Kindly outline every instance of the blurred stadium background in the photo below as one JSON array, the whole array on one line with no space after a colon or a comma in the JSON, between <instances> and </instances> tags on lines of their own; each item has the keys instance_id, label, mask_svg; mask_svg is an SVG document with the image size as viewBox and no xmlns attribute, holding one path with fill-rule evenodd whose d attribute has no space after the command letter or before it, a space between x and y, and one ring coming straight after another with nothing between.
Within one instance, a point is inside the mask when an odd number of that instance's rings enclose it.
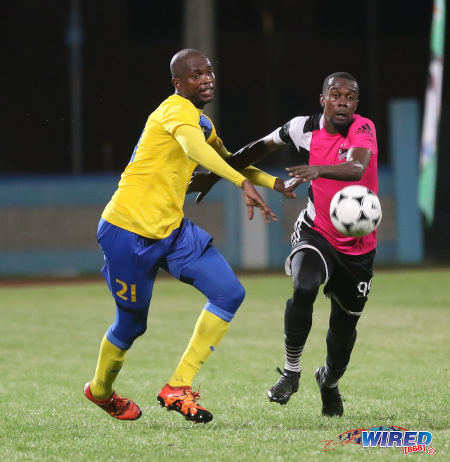
<instances>
[{"instance_id":1,"label":"blurred stadium background","mask_svg":"<svg viewBox=\"0 0 450 462\"><path fill-rule=\"evenodd\" d=\"M216 102L206 110L214 119L220 136L230 151L268 133L296 115L319 112L319 95L324 77L335 71L348 71L356 77L361 85L361 100L357 112L373 119L378 130L380 166L380 196L384 212L377 263L389 265L448 265L450 261L450 188L446 185L450 174L450 67L444 68L435 215L432 227L425 227L417 203L420 142L430 56L430 34L433 0L412 3L406 0L366 0L345 3L310 0L242 0L238 2L188 0L171 2L135 0L50 0L43 3L20 0L3 5L4 91L0 117L3 134L0 146L0 277L20 276L97 274L103 262L96 241L96 227L101 211L110 197L138 139L149 113L172 92L168 63L174 53L185 46L201 49L213 59L217 76ZM212 233L216 243L236 269L281 269L288 250L292 224L304 202L307 189L300 189L297 201L282 201L274 192L264 194L281 221L264 227L258 219L249 224L238 190L222 181L199 207L189 197L185 214ZM285 176L281 168L296 164L295 154L287 151L262 163L264 169ZM448 33L444 62L449 63Z\"/></svg>"}]
</instances>

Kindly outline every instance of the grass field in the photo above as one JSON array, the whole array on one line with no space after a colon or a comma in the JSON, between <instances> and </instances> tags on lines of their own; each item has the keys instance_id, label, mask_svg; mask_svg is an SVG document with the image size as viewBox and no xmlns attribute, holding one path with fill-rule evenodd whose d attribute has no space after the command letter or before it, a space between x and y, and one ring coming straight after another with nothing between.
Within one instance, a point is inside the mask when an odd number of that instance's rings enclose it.
<instances>
[{"instance_id":1,"label":"grass field","mask_svg":"<svg viewBox=\"0 0 450 462\"><path fill-rule=\"evenodd\" d=\"M247 296L226 337L197 376L195 385L201 388L202 404L214 414L214 421L206 425L192 425L175 412L167 412L156 403L156 394L170 376L190 337L193 326L204 301L203 296L190 287L170 279L161 278L156 282L147 333L136 341L116 382L116 390L139 403L143 411L141 419L134 422L117 422L83 397L83 384L93 376L100 341L114 314L112 300L103 282L75 284L0 287L0 313L3 327L0 341L0 459L6 461L265 461L366 460L387 461L404 460L401 448L364 448L349 443L330 452L322 452L323 440L331 440L347 430L385 425L432 432L435 456L416 453L409 455L407 460L450 460L449 383L450 270L377 272L369 302L358 329L358 338L349 368L339 387L345 399L345 415L341 418L325 418L320 415L321 402L314 376L314 370L324 362L329 303L320 296L315 308L313 326L302 360L303 373L299 391L286 406L268 402L266 391L277 379L276 366L283 367L283 319L284 303L291 290L291 280L285 276L241 276Z\"/></svg>"}]
</instances>

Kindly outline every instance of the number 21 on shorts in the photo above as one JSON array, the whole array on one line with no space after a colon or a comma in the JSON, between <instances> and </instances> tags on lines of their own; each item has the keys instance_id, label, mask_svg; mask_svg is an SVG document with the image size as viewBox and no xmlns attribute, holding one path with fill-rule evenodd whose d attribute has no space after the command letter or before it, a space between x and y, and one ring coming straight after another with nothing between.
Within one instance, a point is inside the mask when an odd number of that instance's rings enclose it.
<instances>
[{"instance_id":1,"label":"number 21 on shorts","mask_svg":"<svg viewBox=\"0 0 450 462\"><path fill-rule=\"evenodd\" d=\"M127 283L118 279L115 279L115 282L118 283L121 287L116 293L116 295L124 300L128 301L130 299L131 302L136 302L136 284L130 284L128 287Z\"/></svg>"}]
</instances>

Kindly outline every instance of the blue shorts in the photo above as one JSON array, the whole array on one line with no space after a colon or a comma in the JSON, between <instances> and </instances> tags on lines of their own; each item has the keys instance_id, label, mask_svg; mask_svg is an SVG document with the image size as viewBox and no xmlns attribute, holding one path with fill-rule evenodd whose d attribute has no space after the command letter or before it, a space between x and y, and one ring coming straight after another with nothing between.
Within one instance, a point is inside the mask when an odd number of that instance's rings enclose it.
<instances>
[{"instance_id":1,"label":"blue shorts","mask_svg":"<svg viewBox=\"0 0 450 462\"><path fill-rule=\"evenodd\" d=\"M244 298L244 290L227 261L212 244L212 237L205 231L185 218L179 228L175 229L167 238L159 240L146 238L111 224L101 218L98 229L98 241L103 252L105 263L102 272L118 305L127 309L147 310L150 302L155 278L159 268L163 268L176 278L197 288L207 297L210 310L227 321L231 319Z\"/></svg>"}]
</instances>

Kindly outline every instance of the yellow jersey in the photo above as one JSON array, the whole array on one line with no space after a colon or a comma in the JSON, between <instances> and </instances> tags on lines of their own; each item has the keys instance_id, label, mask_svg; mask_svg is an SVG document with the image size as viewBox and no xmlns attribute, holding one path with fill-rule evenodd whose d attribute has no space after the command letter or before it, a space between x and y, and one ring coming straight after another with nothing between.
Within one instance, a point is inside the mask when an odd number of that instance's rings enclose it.
<instances>
[{"instance_id":1,"label":"yellow jersey","mask_svg":"<svg viewBox=\"0 0 450 462\"><path fill-rule=\"evenodd\" d=\"M170 235L173 230L179 227L183 218L183 207L187 188L193 171L198 164L189 158L174 136L176 129L183 125L191 126L203 131L205 141L222 157L229 155L216 133L213 123L187 99L173 93L150 115L129 163L122 174L117 189L102 213L102 217L112 224L145 237L155 239L162 239ZM239 186L245 177L235 171L233 182Z\"/></svg>"}]
</instances>

